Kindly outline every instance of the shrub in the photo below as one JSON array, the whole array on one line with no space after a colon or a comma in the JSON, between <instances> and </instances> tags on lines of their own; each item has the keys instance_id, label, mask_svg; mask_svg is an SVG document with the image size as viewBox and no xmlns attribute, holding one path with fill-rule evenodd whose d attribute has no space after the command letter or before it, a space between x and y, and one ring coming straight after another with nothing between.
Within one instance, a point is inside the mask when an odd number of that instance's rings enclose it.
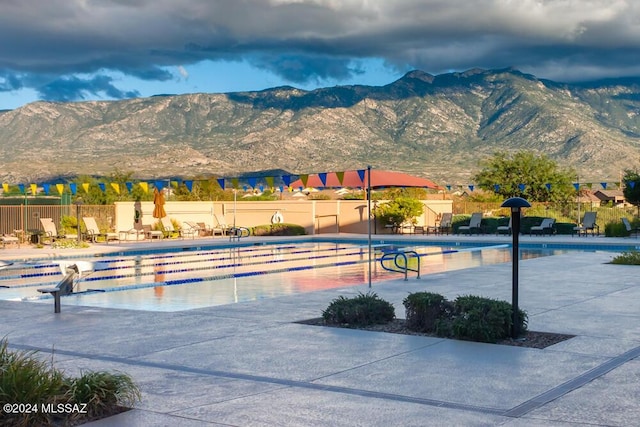
<instances>
[{"instance_id":1,"label":"shrub","mask_svg":"<svg viewBox=\"0 0 640 427\"><path fill-rule=\"evenodd\" d=\"M114 374L106 372L95 372L87 373L76 379L65 377L62 373L35 356L36 351L8 351L6 338L0 342L0 405L11 404L47 405L68 404L86 404L87 414L77 412L67 415L46 413L40 410L29 413L24 412L11 414L3 413L0 425L22 426L43 425L60 425L75 424L88 421L93 418L105 416L121 412L121 405L132 405L142 396L131 378L124 374Z\"/></svg>"},{"instance_id":2,"label":"shrub","mask_svg":"<svg viewBox=\"0 0 640 427\"><path fill-rule=\"evenodd\" d=\"M454 302L454 310L450 325L452 336L458 339L493 343L501 339L509 337L512 323L512 305L508 302L475 296L459 296ZM520 331L525 333L527 326L527 314L519 309Z\"/></svg>"},{"instance_id":3,"label":"shrub","mask_svg":"<svg viewBox=\"0 0 640 427\"><path fill-rule=\"evenodd\" d=\"M604 232L606 237L627 237L630 233L626 229L622 222L610 222L605 224L605 228Z\"/></svg>"},{"instance_id":4,"label":"shrub","mask_svg":"<svg viewBox=\"0 0 640 427\"><path fill-rule=\"evenodd\" d=\"M252 235L257 236L286 236L305 235L306 233L304 227L296 224L281 223L279 224L275 224L263 225L257 226L252 228Z\"/></svg>"},{"instance_id":5,"label":"shrub","mask_svg":"<svg viewBox=\"0 0 640 427\"><path fill-rule=\"evenodd\" d=\"M640 251L627 251L613 258L611 262L612 264L627 265L640 265Z\"/></svg>"},{"instance_id":6,"label":"shrub","mask_svg":"<svg viewBox=\"0 0 640 427\"><path fill-rule=\"evenodd\" d=\"M403 304L406 310L406 325L408 329L421 332L434 332L439 319L446 317L451 308L451 304L440 294L425 292L412 293L404 299Z\"/></svg>"},{"instance_id":7,"label":"shrub","mask_svg":"<svg viewBox=\"0 0 640 427\"><path fill-rule=\"evenodd\" d=\"M379 298L376 293L369 293L365 294L360 293L357 297L351 298L345 298L341 296L331 302L327 309L323 311L322 316L327 324L344 325L363 326L388 323L395 318L395 312L392 304Z\"/></svg>"}]
</instances>

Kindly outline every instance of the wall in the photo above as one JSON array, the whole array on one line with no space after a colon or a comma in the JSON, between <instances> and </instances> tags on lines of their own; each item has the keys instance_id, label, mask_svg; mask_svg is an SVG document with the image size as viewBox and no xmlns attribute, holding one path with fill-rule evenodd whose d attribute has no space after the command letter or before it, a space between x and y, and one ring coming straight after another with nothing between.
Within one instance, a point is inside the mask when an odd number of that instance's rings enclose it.
<instances>
[{"instance_id":1,"label":"wall","mask_svg":"<svg viewBox=\"0 0 640 427\"><path fill-rule=\"evenodd\" d=\"M167 216L181 224L185 221L202 222L211 227L218 225L213 214L226 221L229 226L234 225L249 227L271 223L271 218L277 210L281 213L285 223L297 224L305 228L307 234L346 233L366 234L368 230L367 220L367 201L361 200L281 200L277 201L262 201L188 202L166 202L165 209ZM417 219L417 225L434 225L439 214L452 211L452 200L425 200L425 213ZM116 202L116 220L115 231L122 231L134 228L134 202ZM154 208L153 202L141 202L142 218L142 225L154 225L158 220L152 216ZM390 231L381 224L371 225L379 235Z\"/></svg>"}]
</instances>

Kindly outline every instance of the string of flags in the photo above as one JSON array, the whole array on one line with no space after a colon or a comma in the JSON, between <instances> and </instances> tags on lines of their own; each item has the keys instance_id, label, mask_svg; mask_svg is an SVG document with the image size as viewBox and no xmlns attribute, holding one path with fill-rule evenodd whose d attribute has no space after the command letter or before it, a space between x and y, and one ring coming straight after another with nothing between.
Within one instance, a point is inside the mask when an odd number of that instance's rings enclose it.
<instances>
[{"instance_id":1,"label":"string of flags","mask_svg":"<svg viewBox=\"0 0 640 427\"><path fill-rule=\"evenodd\" d=\"M56 194L61 195L68 192L75 196L81 189L86 193L90 192L92 185L96 186L103 192L107 191L107 183L101 182L94 184L86 182L79 185L75 183L43 183L40 188L37 183L32 183L28 186L22 183L17 184L18 189L21 194L27 195L29 190L32 196L42 192L46 195ZM160 180L135 182L124 182L124 189L120 183L115 182L108 183L109 187L118 195L125 190L131 193L136 185L140 187L145 194L149 194L150 189L154 188L160 191L167 187L171 186L176 188L183 184L189 192L193 191L194 180L170 179ZM215 181L222 190L229 188L234 189L240 189L240 181L247 182L241 187L247 192L249 188L263 191L265 187L274 189L277 176L264 176L262 177L247 177L217 178ZM284 185L280 185L278 189L282 192L286 190L294 191L290 184L296 180L300 180L306 188L310 174L300 174L298 175L283 175L278 177ZM328 173L324 172L317 174L323 185L326 186ZM364 186L365 174L366 170L356 170L360 181ZM344 172L334 172L341 186L344 178ZM9 183L2 183L2 187L5 193L9 193L11 187ZM202 182L207 180L199 180Z\"/></svg>"},{"instance_id":2,"label":"string of flags","mask_svg":"<svg viewBox=\"0 0 640 427\"><path fill-rule=\"evenodd\" d=\"M461 185L449 185L451 184L445 186L449 192L450 191L455 188L461 189L462 188L466 188L473 192L475 189L475 184ZM594 183L579 183L575 182L571 184L577 192L584 187L591 189L593 189ZM616 188L623 188L616 182L611 184L606 182L601 182L597 184L599 184L603 190L606 190L612 186ZM633 189L637 183L634 181L625 181L624 185L628 186ZM518 184L518 189L522 192L524 192L528 185L520 183L522 184ZM494 184L493 187L494 192L499 192L501 188L501 184ZM545 185L546 189L550 191L552 188L552 183L546 183Z\"/></svg>"},{"instance_id":3,"label":"string of flags","mask_svg":"<svg viewBox=\"0 0 640 427\"><path fill-rule=\"evenodd\" d=\"M116 194L120 194L124 191L131 193L135 186L139 186L146 195L154 188L160 191L169 186L177 188L181 185L185 186L189 192L193 191L194 180L168 179L151 181L125 182L124 186L117 182L91 184L87 182L79 184L75 183L43 183L40 188L35 182L28 185L22 183L16 184L20 193L26 195L30 192L31 196L42 192L46 195L56 194L61 195L68 192L75 196L81 190L88 194L91 189L92 185L97 186L102 192L106 192L108 188L112 189ZM229 188L234 189L240 189L240 181L247 182L241 186L244 191L248 191L249 189L262 191L266 188L274 189L276 177L284 184L277 188L282 192L286 190L294 191L290 184L294 181L299 179L303 185L300 189L306 187L310 174L300 174L298 175L287 175L277 176L217 178L215 181L222 190ZM444 186L447 190L467 188L473 192L476 186L472 184L464 185L453 185L449 184ZM616 183L601 182L595 185L599 185L605 190L612 187L621 189L621 184ZM572 184L577 192L583 187L592 189L595 183L580 183L576 182ZM315 173L325 187L327 182L328 172ZM357 170L358 176L364 187L366 169ZM341 186L344 178L344 172L334 172ZM2 182L2 187L5 193L10 192L10 184ZM633 189L636 184L635 180L622 183ZM517 186L522 193L526 190L527 185L522 183ZM500 192L501 184L493 184L493 191ZM549 192L552 188L552 183L546 183L545 186Z\"/></svg>"}]
</instances>

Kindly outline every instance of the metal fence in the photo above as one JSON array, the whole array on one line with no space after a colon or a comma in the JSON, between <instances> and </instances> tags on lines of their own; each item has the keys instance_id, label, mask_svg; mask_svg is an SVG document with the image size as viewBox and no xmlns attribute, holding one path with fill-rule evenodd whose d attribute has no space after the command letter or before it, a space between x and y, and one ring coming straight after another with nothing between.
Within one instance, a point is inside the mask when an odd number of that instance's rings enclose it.
<instances>
[{"instance_id":1,"label":"metal fence","mask_svg":"<svg viewBox=\"0 0 640 427\"><path fill-rule=\"evenodd\" d=\"M52 218L54 222L59 229L73 225L77 226L77 219L86 216L91 216L95 218L101 228L111 229L115 222L115 205L13 205L9 206L0 206L0 234L5 235L17 235L24 238L30 233L44 231L39 218Z\"/></svg>"},{"instance_id":2,"label":"metal fence","mask_svg":"<svg viewBox=\"0 0 640 427\"><path fill-rule=\"evenodd\" d=\"M557 222L564 223L572 223L577 224L581 222L585 212L589 211L593 211L597 212L598 222L602 228L609 223L620 223L623 217L632 220L638 216L637 208L629 205L625 206L619 205L613 206L607 205L603 206L598 203L539 203L533 202L531 208L524 209L524 216L530 216L554 218ZM484 217L505 217L510 216L510 212L508 208L500 208L501 203L486 203L472 202L464 200L454 200L453 207L453 211L454 215L470 215L475 212L482 212Z\"/></svg>"}]
</instances>

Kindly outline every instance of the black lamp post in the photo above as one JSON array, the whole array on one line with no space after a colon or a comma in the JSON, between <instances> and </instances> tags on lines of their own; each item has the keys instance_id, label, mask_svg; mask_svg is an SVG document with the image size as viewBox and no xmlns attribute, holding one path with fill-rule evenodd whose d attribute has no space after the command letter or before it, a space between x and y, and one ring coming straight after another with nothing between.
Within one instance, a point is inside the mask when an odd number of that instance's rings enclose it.
<instances>
[{"instance_id":1,"label":"black lamp post","mask_svg":"<svg viewBox=\"0 0 640 427\"><path fill-rule=\"evenodd\" d=\"M513 339L518 338L520 331L520 325L518 301L518 285L519 247L520 222L521 216L521 209L527 207L531 207L530 203L526 200L520 197L513 197L506 200L502 203L501 207L507 207L511 209L512 235L512 310L512 324L511 335Z\"/></svg>"},{"instance_id":2,"label":"black lamp post","mask_svg":"<svg viewBox=\"0 0 640 427\"><path fill-rule=\"evenodd\" d=\"M75 202L76 206L77 229L77 243L79 247L81 244L81 225L80 214L81 206L83 202L81 197L78 197Z\"/></svg>"}]
</instances>

